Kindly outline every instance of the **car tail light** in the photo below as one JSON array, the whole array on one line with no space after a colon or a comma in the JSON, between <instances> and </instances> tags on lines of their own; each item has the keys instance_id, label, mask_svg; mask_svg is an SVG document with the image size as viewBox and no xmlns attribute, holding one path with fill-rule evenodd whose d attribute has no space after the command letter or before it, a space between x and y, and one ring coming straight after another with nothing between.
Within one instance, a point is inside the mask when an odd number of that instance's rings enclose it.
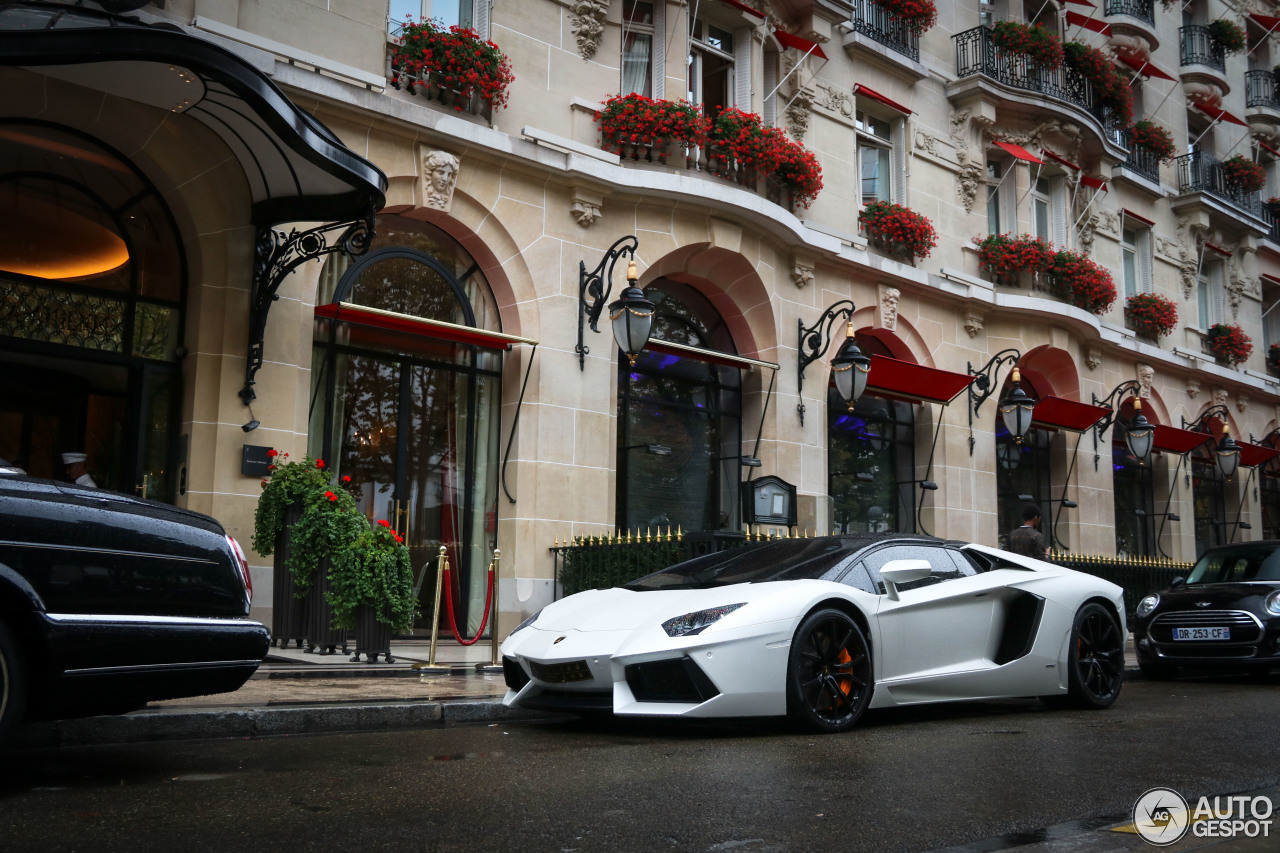
<instances>
[{"instance_id":1,"label":"car tail light","mask_svg":"<svg viewBox=\"0 0 1280 853\"><path fill-rule=\"evenodd\" d=\"M247 560L242 549L234 538L229 535L225 537L233 553L245 587L247 603L251 604L253 591L251 577Z\"/></svg>"}]
</instances>

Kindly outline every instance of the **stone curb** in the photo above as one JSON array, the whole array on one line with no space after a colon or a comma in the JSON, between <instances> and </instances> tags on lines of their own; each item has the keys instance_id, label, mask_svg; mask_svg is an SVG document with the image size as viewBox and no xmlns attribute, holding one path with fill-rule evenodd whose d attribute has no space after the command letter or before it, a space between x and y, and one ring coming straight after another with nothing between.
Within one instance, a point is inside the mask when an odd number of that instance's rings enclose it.
<instances>
[{"instance_id":1,"label":"stone curb","mask_svg":"<svg viewBox=\"0 0 1280 853\"><path fill-rule=\"evenodd\" d=\"M375 704L339 704L281 708L267 707L225 711L189 711L139 712L118 716L101 716L30 724L17 731L12 748L25 749L219 738L244 738L323 733L356 732L434 727L442 725L546 719L556 716L545 713L507 709L498 702L468 701L460 702L426 702Z\"/></svg>"}]
</instances>

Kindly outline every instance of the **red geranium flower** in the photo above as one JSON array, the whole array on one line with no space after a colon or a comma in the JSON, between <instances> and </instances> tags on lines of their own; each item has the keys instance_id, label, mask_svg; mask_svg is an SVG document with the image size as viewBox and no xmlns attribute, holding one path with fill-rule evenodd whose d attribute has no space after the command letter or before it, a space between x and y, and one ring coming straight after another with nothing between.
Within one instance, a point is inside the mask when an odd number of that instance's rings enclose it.
<instances>
[{"instance_id":1,"label":"red geranium flower","mask_svg":"<svg viewBox=\"0 0 1280 853\"><path fill-rule=\"evenodd\" d=\"M337 501L337 497L335 493L331 491L326 491L325 496L332 502Z\"/></svg>"},{"instance_id":2,"label":"red geranium flower","mask_svg":"<svg viewBox=\"0 0 1280 853\"><path fill-rule=\"evenodd\" d=\"M276 457L279 453L274 449L270 449L267 453L267 457Z\"/></svg>"},{"instance_id":3,"label":"red geranium flower","mask_svg":"<svg viewBox=\"0 0 1280 853\"><path fill-rule=\"evenodd\" d=\"M318 469L322 469L326 466L322 459L317 459L315 464Z\"/></svg>"},{"instance_id":4,"label":"red geranium flower","mask_svg":"<svg viewBox=\"0 0 1280 853\"><path fill-rule=\"evenodd\" d=\"M344 475L342 478L342 482L346 483L351 481L351 477L348 475Z\"/></svg>"},{"instance_id":5,"label":"red geranium flower","mask_svg":"<svg viewBox=\"0 0 1280 853\"><path fill-rule=\"evenodd\" d=\"M381 526L389 528L390 526L389 522L385 519L379 519L377 523Z\"/></svg>"}]
</instances>

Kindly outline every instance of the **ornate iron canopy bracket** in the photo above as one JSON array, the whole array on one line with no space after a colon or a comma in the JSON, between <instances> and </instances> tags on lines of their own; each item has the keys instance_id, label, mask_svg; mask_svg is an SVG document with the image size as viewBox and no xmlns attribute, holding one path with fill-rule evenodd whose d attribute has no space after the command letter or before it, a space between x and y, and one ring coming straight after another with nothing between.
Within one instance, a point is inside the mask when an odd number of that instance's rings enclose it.
<instances>
[{"instance_id":1,"label":"ornate iron canopy bracket","mask_svg":"<svg viewBox=\"0 0 1280 853\"><path fill-rule=\"evenodd\" d=\"M638 246L638 239L634 236L626 236L616 241L605 254L595 269L588 273L584 262L580 260L579 293L578 339L575 351L579 356L580 370L585 370L585 357L590 351L584 340L584 326L587 321L593 332L599 333L598 324L599 317L611 292L613 269L619 259L626 254L634 259Z\"/></svg>"},{"instance_id":2,"label":"ornate iron canopy bracket","mask_svg":"<svg viewBox=\"0 0 1280 853\"><path fill-rule=\"evenodd\" d=\"M831 343L833 328L837 322L851 320L857 306L850 300L841 300L830 306L812 327L806 327L802 320L798 320L799 337L798 378L797 394L802 398L797 408L802 426L806 408L801 394L805 368L826 353Z\"/></svg>"},{"instance_id":3,"label":"ornate iron canopy bracket","mask_svg":"<svg viewBox=\"0 0 1280 853\"><path fill-rule=\"evenodd\" d=\"M1006 365L1011 367L1016 365L1021 356L1020 351L1015 348L1008 348L995 353L982 368L975 369L971 362L967 362L967 374L978 376L968 387L969 404L968 408L969 430L968 445L972 457L976 443L973 433L973 421L982 403L995 392L1000 368Z\"/></svg>"},{"instance_id":4,"label":"ornate iron canopy bracket","mask_svg":"<svg viewBox=\"0 0 1280 853\"><path fill-rule=\"evenodd\" d=\"M1095 471L1099 470L1100 456L1100 443L1105 433L1115 422L1126 395L1131 393L1135 396L1139 394L1140 384L1135 380L1127 380L1117 385L1105 398L1098 398L1095 394L1091 395L1093 404L1110 408L1111 412L1098 422L1093 429L1094 457Z\"/></svg>"},{"instance_id":5,"label":"ornate iron canopy bracket","mask_svg":"<svg viewBox=\"0 0 1280 853\"><path fill-rule=\"evenodd\" d=\"M248 355L244 386L238 393L246 406L256 399L254 388L256 374L263 364L265 331L271 304L278 299L278 291L285 277L302 264L339 250L353 257L364 254L369 248L375 235L374 212L371 207L362 219L323 225L301 232L295 229L286 234L269 226L259 227L256 238L254 269L251 292Z\"/></svg>"}]
</instances>

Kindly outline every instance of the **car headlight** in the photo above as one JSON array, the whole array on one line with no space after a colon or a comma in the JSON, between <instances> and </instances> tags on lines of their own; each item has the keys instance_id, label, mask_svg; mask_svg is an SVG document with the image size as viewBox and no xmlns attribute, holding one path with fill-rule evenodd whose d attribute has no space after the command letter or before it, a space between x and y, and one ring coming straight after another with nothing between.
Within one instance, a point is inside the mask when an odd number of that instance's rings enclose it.
<instances>
[{"instance_id":1,"label":"car headlight","mask_svg":"<svg viewBox=\"0 0 1280 853\"><path fill-rule=\"evenodd\" d=\"M512 630L508 636L513 635L523 629L530 626L536 621L543 611L541 609L522 621L516 628Z\"/></svg>"},{"instance_id":2,"label":"car headlight","mask_svg":"<svg viewBox=\"0 0 1280 853\"><path fill-rule=\"evenodd\" d=\"M671 637L676 637L696 635L725 616L745 605L745 602L711 608L682 615L665 621L661 624L665 632Z\"/></svg>"},{"instance_id":3,"label":"car headlight","mask_svg":"<svg viewBox=\"0 0 1280 853\"><path fill-rule=\"evenodd\" d=\"M1146 618L1155 610L1160 601L1160 597L1157 593L1144 597L1138 604L1136 610L1136 614L1138 618Z\"/></svg>"},{"instance_id":4,"label":"car headlight","mask_svg":"<svg viewBox=\"0 0 1280 853\"><path fill-rule=\"evenodd\" d=\"M1265 600L1265 609L1270 615L1280 616L1280 589L1269 594Z\"/></svg>"}]
</instances>

